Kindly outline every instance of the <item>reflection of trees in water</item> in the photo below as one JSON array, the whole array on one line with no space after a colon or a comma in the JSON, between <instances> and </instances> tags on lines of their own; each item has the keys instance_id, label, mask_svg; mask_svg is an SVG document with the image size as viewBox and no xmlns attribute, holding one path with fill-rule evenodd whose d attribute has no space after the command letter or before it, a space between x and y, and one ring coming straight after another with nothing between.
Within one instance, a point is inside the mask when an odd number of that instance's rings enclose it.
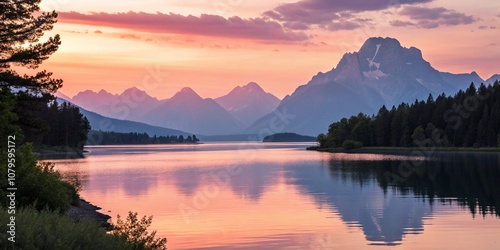
<instances>
[{"instance_id":1,"label":"reflection of trees in water","mask_svg":"<svg viewBox=\"0 0 500 250\"><path fill-rule=\"evenodd\" d=\"M331 160L329 165L331 175L346 180L353 180L362 185L375 177L379 185L386 193L388 189L393 189L404 195L412 193L418 196L427 198L431 205L437 200L443 203L448 202L450 197L463 207L468 207L473 216L479 213L484 216L489 213L500 217L500 154L496 153L436 153L432 160L424 161L413 161L403 165L401 161L343 161Z\"/></svg>"},{"instance_id":2,"label":"reflection of trees in water","mask_svg":"<svg viewBox=\"0 0 500 250\"><path fill-rule=\"evenodd\" d=\"M81 171L75 170L71 170L69 171L65 171L63 172L59 171L61 174L61 178L65 181L74 184L78 189L80 192L82 187L88 185L89 181L89 174L87 173L82 173Z\"/></svg>"}]
</instances>

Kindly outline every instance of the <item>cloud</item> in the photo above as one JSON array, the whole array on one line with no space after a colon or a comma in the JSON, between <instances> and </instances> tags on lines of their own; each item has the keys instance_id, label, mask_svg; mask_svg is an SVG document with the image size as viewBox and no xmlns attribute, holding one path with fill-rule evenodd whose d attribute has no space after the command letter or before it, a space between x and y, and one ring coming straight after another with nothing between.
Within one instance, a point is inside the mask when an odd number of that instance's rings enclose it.
<instances>
[{"instance_id":1,"label":"cloud","mask_svg":"<svg viewBox=\"0 0 500 250\"><path fill-rule=\"evenodd\" d=\"M329 24L328 23L327 29L331 31L344 30L353 30L360 27L361 26L359 23L348 21L345 21L341 22L333 22Z\"/></svg>"},{"instance_id":2,"label":"cloud","mask_svg":"<svg viewBox=\"0 0 500 250\"><path fill-rule=\"evenodd\" d=\"M401 27L414 26L417 24L408 21L394 20L389 22L391 23L390 24L395 27Z\"/></svg>"},{"instance_id":3,"label":"cloud","mask_svg":"<svg viewBox=\"0 0 500 250\"><path fill-rule=\"evenodd\" d=\"M215 15L202 14L200 17L190 15L186 16L172 13L166 14L157 12L157 13L132 12L122 13L106 13L102 12L96 13L84 14L76 12L60 12L58 18L61 22L72 23L130 29L139 31L165 33L197 35L236 38L245 39L279 41L303 41L309 38L305 33L291 30L283 26L278 22L261 18L255 18L243 19L237 16L228 18Z\"/></svg>"},{"instance_id":4,"label":"cloud","mask_svg":"<svg viewBox=\"0 0 500 250\"><path fill-rule=\"evenodd\" d=\"M372 0L368 1L364 0L302 0L295 3L291 3L283 4L269 11L264 12L263 16L272 20L283 22L285 26L292 28L297 27L301 30L315 26L329 30L350 29L354 29L361 26L363 23L356 19L354 14L367 11L375 11L388 9L394 6L415 4L431 2L433 0L402 0L398 1L380 0Z\"/></svg>"},{"instance_id":5,"label":"cloud","mask_svg":"<svg viewBox=\"0 0 500 250\"><path fill-rule=\"evenodd\" d=\"M477 27L479 28L477 29L483 30L488 29L490 29L493 30L498 28L495 26L490 26L482 25Z\"/></svg>"},{"instance_id":6,"label":"cloud","mask_svg":"<svg viewBox=\"0 0 500 250\"><path fill-rule=\"evenodd\" d=\"M457 12L456 11L440 7L436 8L432 8L416 6L405 6L399 13L400 15L405 16L414 21L416 26L423 28L429 29L436 28L440 26L454 26L458 25L471 24L477 20L472 16ZM398 26L404 23L395 21L390 23L394 26Z\"/></svg>"},{"instance_id":7,"label":"cloud","mask_svg":"<svg viewBox=\"0 0 500 250\"><path fill-rule=\"evenodd\" d=\"M119 36L121 37L119 38L123 39L138 40L139 40L142 38L138 36L133 34L123 34Z\"/></svg>"}]
</instances>

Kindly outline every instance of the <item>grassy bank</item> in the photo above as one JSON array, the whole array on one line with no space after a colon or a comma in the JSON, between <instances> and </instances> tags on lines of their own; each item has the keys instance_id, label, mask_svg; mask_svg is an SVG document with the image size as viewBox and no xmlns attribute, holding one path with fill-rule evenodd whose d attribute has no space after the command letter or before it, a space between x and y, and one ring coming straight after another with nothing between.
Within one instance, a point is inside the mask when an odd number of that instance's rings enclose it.
<instances>
[{"instance_id":1,"label":"grassy bank","mask_svg":"<svg viewBox=\"0 0 500 250\"><path fill-rule=\"evenodd\" d=\"M15 217L15 242L8 241L9 236L6 231L1 232L0 246L4 249L102 249L134 249L132 245L126 243L120 236L108 234L105 229L101 228L98 224L85 220L76 223L71 221L68 217L57 212L45 210L39 211L33 208L27 207L17 210ZM8 225L8 216L0 216L0 222L4 225ZM6 209L0 206L0 214L7 215Z\"/></svg>"},{"instance_id":2,"label":"grassy bank","mask_svg":"<svg viewBox=\"0 0 500 250\"><path fill-rule=\"evenodd\" d=\"M468 148L460 147L462 148L448 147L425 148L413 147L364 147L355 149L351 149L347 150L343 148L323 148L314 146L312 147L308 147L307 150L319 151L320 152L343 153L402 153L406 153L414 151L426 151L426 152L430 151L449 152L500 152L500 148Z\"/></svg>"}]
</instances>

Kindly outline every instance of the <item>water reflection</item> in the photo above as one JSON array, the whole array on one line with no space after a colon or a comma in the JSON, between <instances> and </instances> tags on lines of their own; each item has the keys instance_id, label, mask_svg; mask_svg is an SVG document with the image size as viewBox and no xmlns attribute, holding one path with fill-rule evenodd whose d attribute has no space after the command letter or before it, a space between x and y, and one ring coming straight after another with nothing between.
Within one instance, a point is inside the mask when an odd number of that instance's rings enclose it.
<instances>
[{"instance_id":1,"label":"water reflection","mask_svg":"<svg viewBox=\"0 0 500 250\"><path fill-rule=\"evenodd\" d=\"M411 248L436 240L419 241L427 231L442 232L434 223L452 218L460 218L461 233L470 232L475 225L470 215L481 214L493 228L484 227L482 233L474 236L488 239L489 235L500 233L500 222L497 218L500 194L500 154L437 153L431 156L384 155L376 154L333 154L304 151L304 145L284 144L257 144L210 144L185 147L168 146L94 147L86 159L58 161L56 167L67 175L76 176L83 182L83 197L110 211L110 215L123 214L130 210L155 216L153 226L159 234L169 237L169 249L320 249L345 248L356 249L370 245L407 245ZM482 239L483 246L491 246L491 242ZM469 219L458 217L465 214Z\"/></svg>"},{"instance_id":2,"label":"water reflection","mask_svg":"<svg viewBox=\"0 0 500 250\"><path fill-rule=\"evenodd\" d=\"M345 223L362 227L367 240L372 244L395 245L400 244L405 234L417 234L422 232L425 219L432 217L433 211L433 204L437 201L443 204L455 203L463 207L467 207L473 216L479 213L484 216L491 213L499 217L500 199L500 155L493 153L435 153L432 158L410 157L399 155L340 154L332 154L323 166L329 170L327 177L323 168L304 168L300 166L292 167L293 171L287 171L287 177L295 185L301 186L305 192L315 197L318 203L330 205L339 213Z\"/></svg>"},{"instance_id":3,"label":"water reflection","mask_svg":"<svg viewBox=\"0 0 500 250\"><path fill-rule=\"evenodd\" d=\"M333 161L333 168L327 168L326 175L324 169L315 168L309 169L297 167L292 171L288 172L290 179L296 180L293 183L304 188L304 192L315 196L319 204L331 206L340 216L346 224L356 227L361 227L367 240L375 244L395 245L401 242L405 233L420 233L423 229L423 219L431 214L432 208L420 199L406 198L392 192L385 192L378 187L378 183L372 178L363 173L351 172L351 167L357 163L339 162ZM357 181L353 181L354 176L358 177ZM370 162L365 162L368 167Z\"/></svg>"},{"instance_id":4,"label":"water reflection","mask_svg":"<svg viewBox=\"0 0 500 250\"><path fill-rule=\"evenodd\" d=\"M340 176L347 177L361 185L372 179L376 179L378 184L386 194L389 189L405 195L411 195L419 197L425 197L431 205L437 200L443 203L447 203L451 200L455 200L460 206L468 207L472 215L481 214L479 215L494 214L500 217L500 153L452 153L443 152L434 154L431 159L421 161L413 159L408 159L401 161L382 160L376 161L359 161L330 159L329 167L332 177Z\"/></svg>"}]
</instances>

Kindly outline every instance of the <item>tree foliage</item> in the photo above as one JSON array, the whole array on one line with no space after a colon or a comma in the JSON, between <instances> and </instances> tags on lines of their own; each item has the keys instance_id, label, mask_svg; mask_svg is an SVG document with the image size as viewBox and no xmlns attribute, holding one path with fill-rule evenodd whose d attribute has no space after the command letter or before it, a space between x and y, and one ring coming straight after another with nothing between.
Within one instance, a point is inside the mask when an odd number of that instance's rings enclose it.
<instances>
[{"instance_id":1,"label":"tree foliage","mask_svg":"<svg viewBox=\"0 0 500 250\"><path fill-rule=\"evenodd\" d=\"M111 145L134 144L167 144L190 143L196 143L200 141L195 135L189 136L185 139L182 135L180 136L170 135L172 136L155 136L151 137L146 133L139 133L133 132L127 133L99 131L90 131L88 138L87 145Z\"/></svg>"},{"instance_id":2,"label":"tree foliage","mask_svg":"<svg viewBox=\"0 0 500 250\"><path fill-rule=\"evenodd\" d=\"M53 95L62 85L62 80L52 78L52 73L45 70L36 70L42 62L49 58L59 47L61 43L59 35L46 38L45 41L41 41L47 31L51 30L56 22L57 12L40 12L39 4L42 0L7 0L0 3L0 86L3 91L9 91L14 94L16 103L14 111L18 118L16 122L22 130L26 142L40 143L44 136L50 129L45 119L41 117L41 112L54 97ZM15 69L21 70L32 74L19 74Z\"/></svg>"},{"instance_id":3,"label":"tree foliage","mask_svg":"<svg viewBox=\"0 0 500 250\"><path fill-rule=\"evenodd\" d=\"M60 105L54 100L50 105L42 108L41 117L48 126L48 131L42 138L41 144L52 146L59 146L63 145L78 149L82 149L86 142L87 141L88 133L91 129L90 124L86 117L81 114L79 108L75 106L65 102Z\"/></svg>"},{"instance_id":4,"label":"tree foliage","mask_svg":"<svg viewBox=\"0 0 500 250\"><path fill-rule=\"evenodd\" d=\"M31 97L39 97L50 98L53 93L62 86L62 80L51 78L52 73L45 71L40 71L32 75L20 75L12 69L12 66L18 66L35 69L45 60L57 50L61 42L58 34L49 38L44 42L39 42L45 31L51 31L56 22L57 12L44 13L40 13L39 4L42 0L7 0L0 2L0 44L0 83L5 86L20 88L22 92Z\"/></svg>"},{"instance_id":5,"label":"tree foliage","mask_svg":"<svg viewBox=\"0 0 500 250\"><path fill-rule=\"evenodd\" d=\"M359 142L366 146L386 146L401 147L422 146L426 139L432 139L436 146L475 147L500 147L500 85L498 81L488 87L481 83L478 89L473 83L464 91L460 91L453 96L439 95L435 100L431 94L426 101L416 101L412 104L401 103L398 107L393 106L389 111L384 105L376 115L371 117L361 113L356 116L345 118L331 124L326 135L321 133L317 139L319 147L341 147L347 140L350 147L354 142Z\"/></svg>"}]
</instances>

